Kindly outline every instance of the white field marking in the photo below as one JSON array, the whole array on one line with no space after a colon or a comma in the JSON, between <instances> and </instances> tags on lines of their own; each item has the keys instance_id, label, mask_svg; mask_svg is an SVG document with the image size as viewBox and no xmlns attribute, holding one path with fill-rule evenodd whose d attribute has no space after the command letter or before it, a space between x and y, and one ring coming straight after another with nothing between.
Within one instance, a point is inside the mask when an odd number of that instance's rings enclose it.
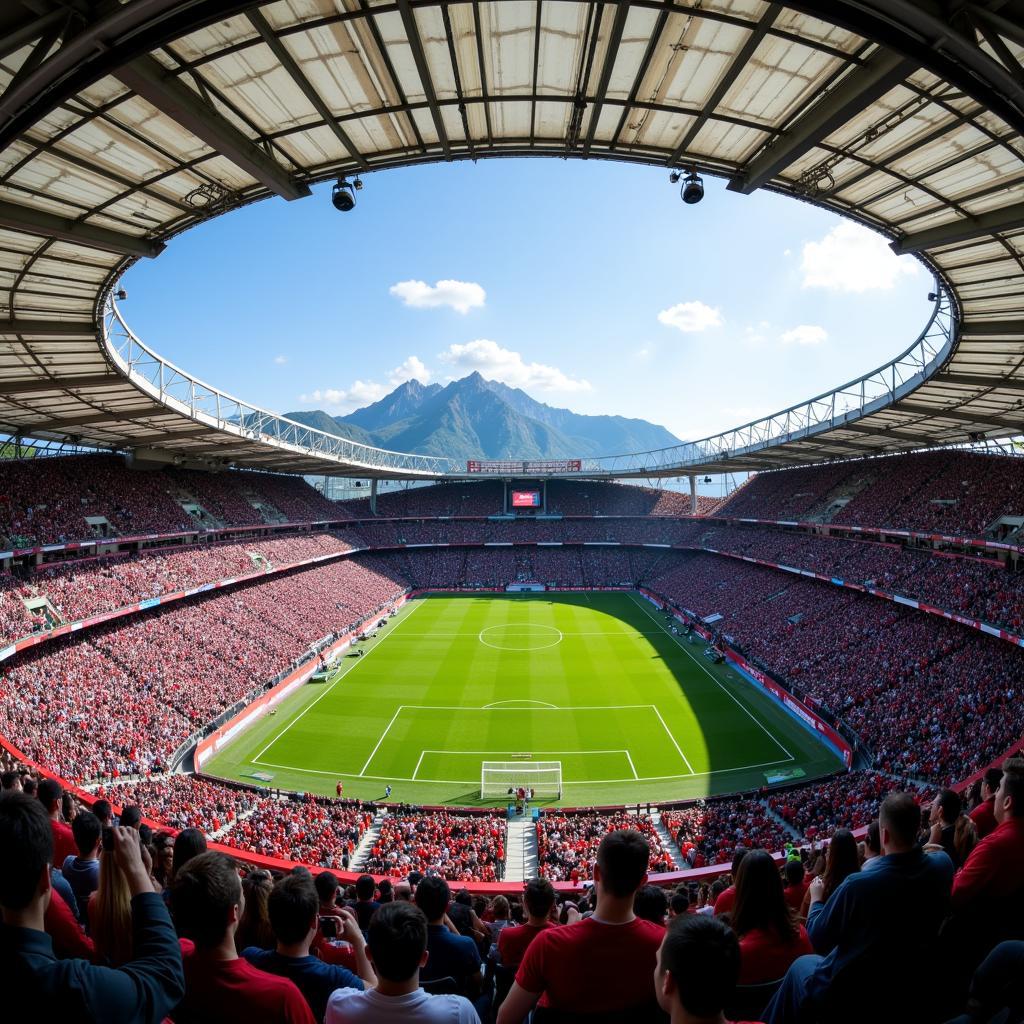
<instances>
[{"instance_id":1,"label":"white field marking","mask_svg":"<svg viewBox=\"0 0 1024 1024\"><path fill-rule=\"evenodd\" d=\"M495 650L515 652L533 652L551 648L561 643L564 638L564 634L556 628L542 624L520 623L509 623L490 626L479 631L478 636L479 642ZM540 646L531 647L501 646L486 639L484 635L494 630L505 630L518 628L526 627L526 631L501 634L501 637L520 637L529 638L537 635L532 630L541 629L557 634L557 638Z\"/></svg>"},{"instance_id":2,"label":"white field marking","mask_svg":"<svg viewBox=\"0 0 1024 1024\"><path fill-rule=\"evenodd\" d=\"M662 726L665 730L670 740L689 770L690 774L695 774L691 764L686 757L674 736L669 729L656 705L651 705L652 709L658 718Z\"/></svg>"},{"instance_id":3,"label":"white field marking","mask_svg":"<svg viewBox=\"0 0 1024 1024\"><path fill-rule=\"evenodd\" d=\"M621 784L636 782L675 781L773 766L789 763L794 759L790 758L756 764L690 774L647 777L595 780L563 781L563 786L577 786ZM260 761L255 763L268 767L304 774L314 774L337 778L345 778L387 782L414 782L453 785L467 785L475 783L477 779L442 780L444 779L405 778L392 776L359 775L349 772L331 771L311 769Z\"/></svg>"},{"instance_id":4,"label":"white field marking","mask_svg":"<svg viewBox=\"0 0 1024 1024\"><path fill-rule=\"evenodd\" d=\"M625 753L635 780L639 779L639 777L629 751L626 749Z\"/></svg>"},{"instance_id":5,"label":"white field marking","mask_svg":"<svg viewBox=\"0 0 1024 1024\"><path fill-rule=\"evenodd\" d=\"M364 657L355 660L355 664L350 664L344 672L337 675L331 684L276 735L256 756L252 761L256 762L306 714L321 700L328 695L341 680L345 678L377 650L381 643L376 643ZM396 629L405 624L422 605L422 602L417 602L408 616L403 616L400 622L394 624L389 631L380 638L382 640L388 636Z\"/></svg>"},{"instance_id":6,"label":"white field marking","mask_svg":"<svg viewBox=\"0 0 1024 1024\"><path fill-rule=\"evenodd\" d=\"M422 751L412 774L412 780L415 781L420 767L423 759L427 751Z\"/></svg>"},{"instance_id":7,"label":"white field marking","mask_svg":"<svg viewBox=\"0 0 1024 1024\"><path fill-rule=\"evenodd\" d=\"M362 776L365 772L390 729L396 721L404 706L399 706L392 718L383 732L359 774Z\"/></svg>"},{"instance_id":8,"label":"white field marking","mask_svg":"<svg viewBox=\"0 0 1024 1024\"><path fill-rule=\"evenodd\" d=\"M559 709L558 706L546 702L524 699L519 700L508 700L498 701L481 707L480 710L493 710L507 704L511 704L530 705L530 707L523 707L519 710L530 710L533 706L542 707L550 709Z\"/></svg>"},{"instance_id":9,"label":"white field marking","mask_svg":"<svg viewBox=\"0 0 1024 1024\"><path fill-rule=\"evenodd\" d=\"M794 756L756 716L726 687L709 670L677 637L663 629L666 636L673 640L682 651L725 693L733 700L736 704L787 756L791 760L797 760ZM641 598L637 598L633 598L654 621L658 621L646 606L647 602Z\"/></svg>"}]
</instances>

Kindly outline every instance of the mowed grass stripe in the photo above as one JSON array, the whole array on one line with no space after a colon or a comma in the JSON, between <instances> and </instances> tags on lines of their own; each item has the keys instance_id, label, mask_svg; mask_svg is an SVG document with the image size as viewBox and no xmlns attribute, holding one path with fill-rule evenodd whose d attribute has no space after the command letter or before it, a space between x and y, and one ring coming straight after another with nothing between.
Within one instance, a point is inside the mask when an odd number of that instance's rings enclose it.
<instances>
[{"instance_id":1,"label":"mowed grass stripe","mask_svg":"<svg viewBox=\"0 0 1024 1024\"><path fill-rule=\"evenodd\" d=\"M709 666L665 630L660 613L632 594L549 593L537 595L448 595L417 599L342 679L311 699L308 686L213 760L206 770L233 778L264 767L274 775L274 786L333 793L334 777L344 780L346 795L379 798L383 780L396 780L393 798L421 802L476 802L480 760L505 760L508 751L562 751L563 757L537 753L536 760L562 760L569 804L676 799L763 785L765 765L801 766L809 776L837 769L837 759L780 709L721 666ZM603 710L546 716L543 705ZM627 751L632 768L620 754L607 761L587 751ZM425 751L448 753L455 770L442 775L443 756ZM503 645L525 647L533 635L539 650L506 650ZM496 644L485 646L478 638L484 630ZM562 634L556 645L548 646L555 629ZM493 758L465 751L495 751ZM490 704L507 710L481 711Z\"/></svg>"}]
</instances>

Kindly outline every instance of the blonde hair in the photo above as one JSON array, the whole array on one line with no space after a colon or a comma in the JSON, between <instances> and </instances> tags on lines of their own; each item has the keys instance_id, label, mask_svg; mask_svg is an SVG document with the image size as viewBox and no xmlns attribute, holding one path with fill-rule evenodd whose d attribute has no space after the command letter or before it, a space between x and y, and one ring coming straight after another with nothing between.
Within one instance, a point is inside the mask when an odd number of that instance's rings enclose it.
<instances>
[{"instance_id":1,"label":"blonde hair","mask_svg":"<svg viewBox=\"0 0 1024 1024\"><path fill-rule=\"evenodd\" d=\"M111 852L104 851L100 856L99 884L88 904L89 930L98 955L102 957L112 966L121 966L133 958L131 902L131 893L126 879Z\"/></svg>"}]
</instances>

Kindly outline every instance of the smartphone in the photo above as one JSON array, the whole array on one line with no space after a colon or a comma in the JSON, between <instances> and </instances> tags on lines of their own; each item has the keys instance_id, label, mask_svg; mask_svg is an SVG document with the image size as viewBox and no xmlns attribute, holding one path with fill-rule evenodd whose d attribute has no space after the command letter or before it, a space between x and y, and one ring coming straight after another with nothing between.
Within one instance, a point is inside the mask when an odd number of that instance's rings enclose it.
<instances>
[{"instance_id":1,"label":"smartphone","mask_svg":"<svg viewBox=\"0 0 1024 1024\"><path fill-rule=\"evenodd\" d=\"M109 852L114 850L114 835L113 828L109 826L105 826L102 830L102 850Z\"/></svg>"},{"instance_id":2,"label":"smartphone","mask_svg":"<svg viewBox=\"0 0 1024 1024\"><path fill-rule=\"evenodd\" d=\"M341 920L333 915L319 917L319 925L321 934L326 938L331 939L337 939L341 933Z\"/></svg>"}]
</instances>

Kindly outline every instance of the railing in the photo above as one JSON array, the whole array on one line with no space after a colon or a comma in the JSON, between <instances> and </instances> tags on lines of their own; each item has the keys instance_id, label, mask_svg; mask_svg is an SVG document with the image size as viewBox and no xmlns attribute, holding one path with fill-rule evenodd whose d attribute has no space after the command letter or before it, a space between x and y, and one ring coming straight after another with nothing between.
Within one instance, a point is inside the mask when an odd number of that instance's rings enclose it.
<instances>
[{"instance_id":1,"label":"railing","mask_svg":"<svg viewBox=\"0 0 1024 1024\"><path fill-rule=\"evenodd\" d=\"M271 445L298 455L332 461L355 474L382 471L410 478L422 477L435 478L453 469L453 462L446 458L389 451L360 444L310 427L242 401L206 384L164 359L141 342L126 323L111 294L105 306L103 324L103 342L109 356L135 386L169 408L181 413L196 422L256 443Z\"/></svg>"},{"instance_id":2,"label":"railing","mask_svg":"<svg viewBox=\"0 0 1024 1024\"><path fill-rule=\"evenodd\" d=\"M924 329L912 345L894 359L859 378L789 408L710 437L657 450L581 460L581 470L572 476L670 476L739 459L743 456L849 425L903 398L924 383L948 358L957 337L958 320L951 297L940 281L936 280L932 312ZM448 458L410 454L377 449L331 435L251 405L203 383L147 348L126 325L112 296L105 307L103 341L110 356L135 385L165 405L201 423L251 441L273 445L287 451L335 462L353 474L384 472L410 479L466 476L465 464ZM486 478L486 473L474 473L475 478Z\"/></svg>"}]
</instances>

